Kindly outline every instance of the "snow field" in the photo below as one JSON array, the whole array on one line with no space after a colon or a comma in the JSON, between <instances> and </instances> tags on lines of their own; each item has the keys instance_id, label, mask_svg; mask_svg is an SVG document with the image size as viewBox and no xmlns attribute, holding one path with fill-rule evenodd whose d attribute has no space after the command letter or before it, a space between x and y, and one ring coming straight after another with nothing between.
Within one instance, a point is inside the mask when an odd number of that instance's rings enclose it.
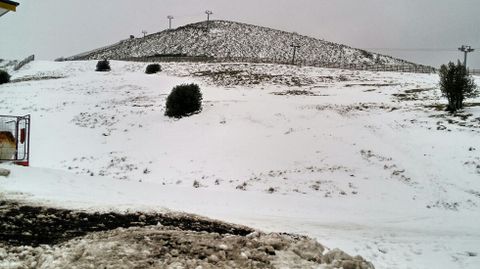
<instances>
[{"instance_id":1,"label":"snow field","mask_svg":"<svg viewBox=\"0 0 480 269\"><path fill-rule=\"evenodd\" d=\"M153 75L143 74L146 64L111 61L112 72L102 73L94 72L96 62L31 62L13 75L11 79L32 79L0 86L0 114L32 114L32 168L10 167L13 175L0 181L0 189L4 196L73 208L129 210L178 210L248 225L268 231L294 232L312 236L325 245L361 255L375 264L376 268L475 268L480 252L480 232L478 228L480 195L480 145L478 141L480 126L480 108L473 99L463 113L453 116L432 107L445 102L440 97L436 75L364 72L261 64L202 64L176 63L162 64L163 72ZM174 85L191 82L199 83L204 97L204 107L201 113L178 121L163 116L165 99Z\"/></svg>"}]
</instances>

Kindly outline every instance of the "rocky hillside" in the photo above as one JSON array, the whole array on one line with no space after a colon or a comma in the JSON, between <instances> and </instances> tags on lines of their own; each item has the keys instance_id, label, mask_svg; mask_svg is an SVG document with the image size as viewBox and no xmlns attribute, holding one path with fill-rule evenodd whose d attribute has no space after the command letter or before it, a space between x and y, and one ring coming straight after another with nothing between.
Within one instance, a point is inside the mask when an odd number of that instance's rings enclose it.
<instances>
[{"instance_id":1,"label":"rocky hillside","mask_svg":"<svg viewBox=\"0 0 480 269\"><path fill-rule=\"evenodd\" d=\"M172 30L166 30L143 37L124 40L110 46L104 47L67 58L67 60L87 60L107 58L112 59L124 59L140 57L171 56L207 56L219 58L253 58L268 59L278 61L289 61L292 57L293 49L290 45L295 44L300 46L295 57L300 61L328 63L338 62L346 64L370 64L393 65L415 65L406 61L346 46L293 33L242 23L221 20L215 21L194 23Z\"/></svg>"}]
</instances>

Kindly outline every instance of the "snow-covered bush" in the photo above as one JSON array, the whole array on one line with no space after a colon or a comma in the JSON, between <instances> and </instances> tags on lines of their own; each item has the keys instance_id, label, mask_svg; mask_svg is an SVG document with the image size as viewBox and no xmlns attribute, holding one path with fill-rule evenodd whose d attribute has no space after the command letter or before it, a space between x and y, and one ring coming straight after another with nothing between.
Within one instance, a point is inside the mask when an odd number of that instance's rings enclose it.
<instances>
[{"instance_id":1,"label":"snow-covered bush","mask_svg":"<svg viewBox=\"0 0 480 269\"><path fill-rule=\"evenodd\" d=\"M179 118L193 114L201 110L202 102L202 94L198 85L193 83L191 84L184 84L175 86L172 91L167 98L166 103L166 108L165 115L171 117Z\"/></svg>"},{"instance_id":2,"label":"snow-covered bush","mask_svg":"<svg viewBox=\"0 0 480 269\"><path fill-rule=\"evenodd\" d=\"M97 62L96 69L96 71L100 71L102 72L109 71L111 70L110 66L109 61L105 59L106 60L101 60Z\"/></svg>"},{"instance_id":3,"label":"snow-covered bush","mask_svg":"<svg viewBox=\"0 0 480 269\"><path fill-rule=\"evenodd\" d=\"M161 66L159 64L155 63L156 64L149 64L146 68L146 69L145 73L148 74L153 74L161 71Z\"/></svg>"},{"instance_id":4,"label":"snow-covered bush","mask_svg":"<svg viewBox=\"0 0 480 269\"><path fill-rule=\"evenodd\" d=\"M3 70L0 70L0 84L8 83L10 80L10 75L8 74L9 73Z\"/></svg>"}]
</instances>

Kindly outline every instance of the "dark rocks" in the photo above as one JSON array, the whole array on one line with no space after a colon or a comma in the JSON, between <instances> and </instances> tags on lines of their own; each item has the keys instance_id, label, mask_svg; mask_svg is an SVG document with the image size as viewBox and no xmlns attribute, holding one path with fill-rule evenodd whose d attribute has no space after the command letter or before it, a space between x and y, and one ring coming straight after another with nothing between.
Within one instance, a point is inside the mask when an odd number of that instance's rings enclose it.
<instances>
[{"instance_id":1,"label":"dark rocks","mask_svg":"<svg viewBox=\"0 0 480 269\"><path fill-rule=\"evenodd\" d=\"M229 224L192 215L169 213L134 213L122 214L113 212L107 213L75 211L64 209L57 209L42 207L21 205L17 203L8 201L0 201L0 241L16 245L30 245L35 246L41 244L57 244L91 232L111 230L121 227L126 228L134 226L143 226L156 225L160 223L165 226L172 226L183 230L212 232L220 234L247 235L255 230L247 227L237 225Z\"/></svg>"}]
</instances>

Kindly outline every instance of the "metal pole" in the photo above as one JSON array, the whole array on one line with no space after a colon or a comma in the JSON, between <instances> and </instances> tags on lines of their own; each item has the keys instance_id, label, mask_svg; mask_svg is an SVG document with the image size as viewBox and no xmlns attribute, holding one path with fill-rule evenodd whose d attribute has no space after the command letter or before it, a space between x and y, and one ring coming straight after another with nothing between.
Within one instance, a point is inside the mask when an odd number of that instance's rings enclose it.
<instances>
[{"instance_id":1,"label":"metal pole","mask_svg":"<svg viewBox=\"0 0 480 269\"><path fill-rule=\"evenodd\" d=\"M467 68L467 54L474 51L475 50L470 47L472 46L463 45L457 49L463 52L464 52L464 67Z\"/></svg>"},{"instance_id":2,"label":"metal pole","mask_svg":"<svg viewBox=\"0 0 480 269\"><path fill-rule=\"evenodd\" d=\"M209 28L209 16L213 14L213 12L209 10L207 10L206 9L205 14L207 14L207 32Z\"/></svg>"},{"instance_id":3,"label":"metal pole","mask_svg":"<svg viewBox=\"0 0 480 269\"><path fill-rule=\"evenodd\" d=\"M296 64L295 63L296 49L300 47L300 45L293 44L290 46L294 49L293 50L292 65Z\"/></svg>"},{"instance_id":4,"label":"metal pole","mask_svg":"<svg viewBox=\"0 0 480 269\"><path fill-rule=\"evenodd\" d=\"M15 130L15 160L18 160L18 142L19 126L19 117L16 117Z\"/></svg>"},{"instance_id":5,"label":"metal pole","mask_svg":"<svg viewBox=\"0 0 480 269\"><path fill-rule=\"evenodd\" d=\"M25 165L25 166L29 166L29 162L30 146L30 135L31 123L31 119L30 114L29 114L25 116L26 121L28 124L28 129L26 126L27 132L26 137L27 135L26 148L26 153L27 159Z\"/></svg>"},{"instance_id":6,"label":"metal pole","mask_svg":"<svg viewBox=\"0 0 480 269\"><path fill-rule=\"evenodd\" d=\"M295 64L295 57L296 51L296 47L293 47L294 50L293 51L292 64Z\"/></svg>"},{"instance_id":7,"label":"metal pole","mask_svg":"<svg viewBox=\"0 0 480 269\"><path fill-rule=\"evenodd\" d=\"M170 15L168 16L167 17L168 21L169 19L169 29L171 29L171 20L175 18L174 17Z\"/></svg>"}]
</instances>

